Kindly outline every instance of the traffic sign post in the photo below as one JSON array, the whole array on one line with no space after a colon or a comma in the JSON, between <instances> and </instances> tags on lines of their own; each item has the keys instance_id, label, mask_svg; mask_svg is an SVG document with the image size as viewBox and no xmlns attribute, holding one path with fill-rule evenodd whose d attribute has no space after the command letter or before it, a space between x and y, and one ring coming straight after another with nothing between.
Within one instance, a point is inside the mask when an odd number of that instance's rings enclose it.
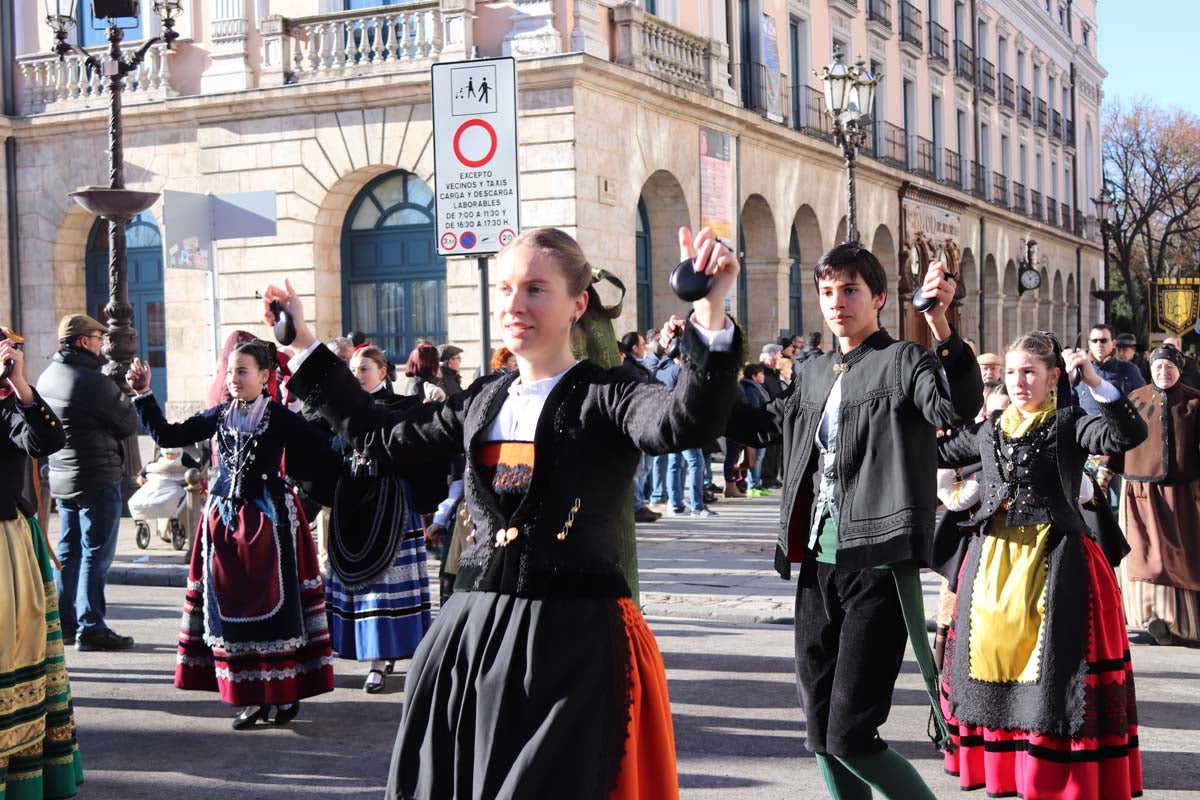
<instances>
[{"instance_id":1,"label":"traffic sign post","mask_svg":"<svg viewBox=\"0 0 1200 800\"><path fill-rule=\"evenodd\" d=\"M432 71L435 208L438 256L476 257L480 269L482 372L487 373L490 345L488 258L514 239L519 228L519 194L516 63L514 58L498 58L434 64Z\"/></svg>"}]
</instances>

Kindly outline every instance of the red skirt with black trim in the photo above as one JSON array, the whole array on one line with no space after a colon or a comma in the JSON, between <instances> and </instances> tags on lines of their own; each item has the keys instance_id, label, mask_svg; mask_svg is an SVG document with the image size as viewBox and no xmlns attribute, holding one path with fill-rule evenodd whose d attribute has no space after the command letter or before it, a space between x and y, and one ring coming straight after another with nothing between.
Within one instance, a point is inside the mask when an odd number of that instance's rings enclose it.
<instances>
[{"instance_id":1,"label":"red skirt with black trim","mask_svg":"<svg viewBox=\"0 0 1200 800\"><path fill-rule=\"evenodd\" d=\"M958 777L962 790L985 789L990 797L1021 797L1027 800L1128 800L1142 795L1142 768L1138 739L1135 690L1119 589L1114 573L1096 543L1087 535L1082 537L1089 575L1089 626L1087 652L1086 703L1083 727L1078 737L1047 736L1037 732L963 725L953 717L949 700L949 677L957 639L953 624L948 633L942 688L942 706L951 730L953 748L944 756L945 771Z\"/></svg>"}]
</instances>

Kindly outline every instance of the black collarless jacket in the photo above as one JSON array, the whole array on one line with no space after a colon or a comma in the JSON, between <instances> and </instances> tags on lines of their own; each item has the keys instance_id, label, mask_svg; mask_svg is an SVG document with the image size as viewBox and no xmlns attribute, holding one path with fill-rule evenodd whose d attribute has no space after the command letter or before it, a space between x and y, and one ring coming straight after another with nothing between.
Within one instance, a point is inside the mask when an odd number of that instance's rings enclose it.
<instances>
[{"instance_id":1,"label":"black collarless jacket","mask_svg":"<svg viewBox=\"0 0 1200 800\"><path fill-rule=\"evenodd\" d=\"M629 501L640 452L659 454L697 448L721 434L734 399L740 342L737 334L730 352L710 352L689 324L681 346L687 360L675 389L632 380L585 360L568 371L549 394L538 421L534 438L535 460L529 492L510 516L503 512L491 485L483 479L471 457L464 473L466 506L477 537L463 552L456 588L530 596L567 592L614 596L630 595L620 569L619 540L622 513ZM425 403L405 411L390 411L372 402L343 363L320 346L307 357L288 383L291 391L316 410L361 453L384 455L395 462L412 463L470 452L483 441L519 374L490 375L445 402ZM511 543L498 546L496 532L517 531Z\"/></svg>"},{"instance_id":2,"label":"black collarless jacket","mask_svg":"<svg viewBox=\"0 0 1200 800\"><path fill-rule=\"evenodd\" d=\"M974 355L955 332L932 351L911 342L895 340L882 329L842 359L830 352L807 361L786 393L759 412L739 405L731 416L728 437L749 446L784 445L784 484L775 567L784 579L790 578L791 564L804 559L814 515L820 457L814 440L837 375L832 368L840 360L851 365L842 377L835 479L835 500L838 511L837 569L858 570L911 559L929 563L936 510L937 427L948 428L974 418L982 404L982 380Z\"/></svg>"},{"instance_id":3,"label":"black collarless jacket","mask_svg":"<svg viewBox=\"0 0 1200 800\"><path fill-rule=\"evenodd\" d=\"M65 435L59 419L35 390L33 401L28 407L20 404L15 394L0 400L0 520L14 520L20 514L31 516L35 511L23 498L32 458L44 458L61 449L65 443Z\"/></svg>"},{"instance_id":4,"label":"black collarless jacket","mask_svg":"<svg viewBox=\"0 0 1200 800\"><path fill-rule=\"evenodd\" d=\"M1117 455L1135 447L1147 438L1147 425L1127 398L1110 403L1098 403L1100 413L1090 415L1077 405L1060 408L1054 415L1053 428L1027 433L1033 445L1032 457L1027 465L1019 465L1014 480L1005 480L1004 472L1013 473L1013 468L1005 464L1003 473L1000 458L1022 461L1018 452L1009 453L1007 443L997 444L996 428L1001 412L995 412L974 434L964 429L938 442L941 467L953 467L980 461L981 505L966 525L979 525L992 518L1004 505L1008 505L1007 521L1012 525L1049 524L1066 531L1084 531L1088 529L1079 507L1078 498L1085 462L1090 454Z\"/></svg>"}]
</instances>

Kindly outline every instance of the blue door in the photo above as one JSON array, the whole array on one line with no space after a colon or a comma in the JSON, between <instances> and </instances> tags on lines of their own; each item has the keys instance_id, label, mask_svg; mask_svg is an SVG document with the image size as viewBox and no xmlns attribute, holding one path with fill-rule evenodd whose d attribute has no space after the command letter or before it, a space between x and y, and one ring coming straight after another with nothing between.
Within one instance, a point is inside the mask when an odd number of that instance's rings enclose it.
<instances>
[{"instance_id":1,"label":"blue door","mask_svg":"<svg viewBox=\"0 0 1200 800\"><path fill-rule=\"evenodd\" d=\"M433 210L434 195L429 185L416 176L399 169L372 180L355 199L347 215L342 238L343 316L345 331L362 331L375 345L383 349L392 363L404 363L417 342L425 340L438 344L447 342L446 261L436 253Z\"/></svg>"},{"instance_id":2,"label":"blue door","mask_svg":"<svg viewBox=\"0 0 1200 800\"><path fill-rule=\"evenodd\" d=\"M129 221L126 230L129 299L134 311L133 325L137 333L138 357L152 366L151 387L161 405L166 403L167 371L163 258L160 233L153 216L148 211ZM86 260L88 314L107 324L107 316L103 310L109 299L109 273L108 222L98 218L90 232Z\"/></svg>"},{"instance_id":3,"label":"blue door","mask_svg":"<svg viewBox=\"0 0 1200 800\"><path fill-rule=\"evenodd\" d=\"M793 225L790 238L789 247L790 268L789 275L789 313L788 318L790 329L780 335L794 335L803 333L802 289L804 277L799 243L796 229Z\"/></svg>"}]
</instances>

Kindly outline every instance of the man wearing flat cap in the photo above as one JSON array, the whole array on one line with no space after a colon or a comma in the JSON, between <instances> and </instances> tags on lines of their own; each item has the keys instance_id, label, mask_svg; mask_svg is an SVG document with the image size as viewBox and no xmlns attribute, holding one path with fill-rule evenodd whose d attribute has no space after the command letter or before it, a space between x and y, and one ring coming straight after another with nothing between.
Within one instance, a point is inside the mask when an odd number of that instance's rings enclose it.
<instances>
[{"instance_id":1,"label":"man wearing flat cap","mask_svg":"<svg viewBox=\"0 0 1200 800\"><path fill-rule=\"evenodd\" d=\"M994 353L982 353L977 358L982 380L985 385L992 383L1003 382L1004 378L1004 359L1000 356Z\"/></svg>"},{"instance_id":2,"label":"man wearing flat cap","mask_svg":"<svg viewBox=\"0 0 1200 800\"><path fill-rule=\"evenodd\" d=\"M49 458L51 494L56 498L60 517L60 537L56 551L62 568L56 573L64 645L78 643L79 650L120 650L132 647L133 638L119 635L106 625L105 585L116 547L122 502L123 440L137 432L137 417L133 406L115 382L101 372L104 325L83 313L63 317L58 328L59 349L37 383L37 390L61 421L67 445Z\"/></svg>"},{"instance_id":3,"label":"man wearing flat cap","mask_svg":"<svg viewBox=\"0 0 1200 800\"><path fill-rule=\"evenodd\" d=\"M463 391L460 372L462 348L449 344L445 344L440 348L439 355L440 368L438 382L448 398Z\"/></svg>"}]
</instances>

